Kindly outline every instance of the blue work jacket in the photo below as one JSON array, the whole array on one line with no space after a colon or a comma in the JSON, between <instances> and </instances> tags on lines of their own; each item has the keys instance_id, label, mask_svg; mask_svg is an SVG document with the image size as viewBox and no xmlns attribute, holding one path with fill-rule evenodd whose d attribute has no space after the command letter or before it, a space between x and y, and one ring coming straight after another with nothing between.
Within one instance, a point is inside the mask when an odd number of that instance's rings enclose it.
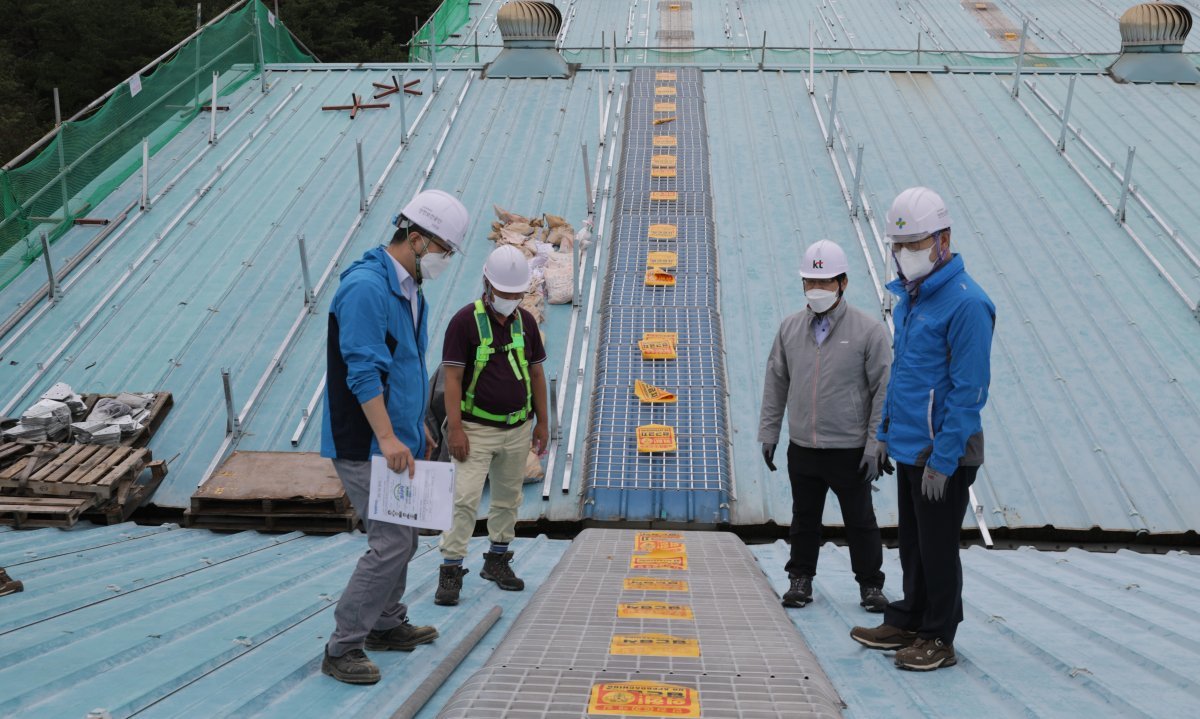
<instances>
[{"instance_id":1,"label":"blue work jacket","mask_svg":"<svg viewBox=\"0 0 1200 719\"><path fill-rule=\"evenodd\" d=\"M425 456L424 419L429 391L425 359L427 347L426 319L428 307L418 293L419 312L416 324L409 300L403 295L393 262L382 245L367 252L340 275L341 283L330 305L327 345L327 379L323 418L321 456L330 458L364 460L381 452L361 405L382 393L395 435L418 458Z\"/></svg>"},{"instance_id":2,"label":"blue work jacket","mask_svg":"<svg viewBox=\"0 0 1200 719\"><path fill-rule=\"evenodd\" d=\"M986 294L967 273L961 256L957 255L921 283L915 297L909 295L902 281L896 279L886 287L901 299L894 310L894 357L878 439L887 442L890 457L909 465L928 465L949 476L960 466L979 466L983 460L983 444L980 414L987 400L990 380L990 353L995 320L995 306Z\"/></svg>"}]
</instances>

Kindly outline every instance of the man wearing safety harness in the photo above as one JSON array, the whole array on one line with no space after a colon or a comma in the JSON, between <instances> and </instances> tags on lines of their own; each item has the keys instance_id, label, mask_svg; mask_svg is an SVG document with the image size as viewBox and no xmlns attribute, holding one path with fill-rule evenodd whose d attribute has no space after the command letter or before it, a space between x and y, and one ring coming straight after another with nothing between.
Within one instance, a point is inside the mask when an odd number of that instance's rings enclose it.
<instances>
[{"instance_id":1,"label":"man wearing safety harness","mask_svg":"<svg viewBox=\"0 0 1200 719\"><path fill-rule=\"evenodd\" d=\"M406 586L407 566L418 545L416 528L367 519L372 455L382 455L392 471L414 473L414 457L428 458L432 445L423 424L429 377L425 364L428 308L422 292L422 282L436 278L454 253L461 252L468 225L468 211L455 197L438 190L423 190L401 210L390 245L373 248L343 272L328 315L327 376L322 433L321 456L330 458L350 501L367 528L367 547L339 600L335 614L336 627L327 643L321 671L343 682L372 685L380 680L380 671L362 649L408 651L439 636L435 627L411 625L402 599Z\"/></svg>"},{"instance_id":2,"label":"man wearing safety harness","mask_svg":"<svg viewBox=\"0 0 1200 719\"><path fill-rule=\"evenodd\" d=\"M451 529L442 535L440 548L443 558L435 604L457 605L466 569L463 562L474 527L485 480L490 479L490 499L487 525L490 542L480 577L495 582L502 590L521 591L524 585L511 568L512 552L508 550L521 502L526 463L531 444L528 419L537 418L532 434L532 447L540 456L548 445L546 387L542 365L546 355L535 318L519 305L530 284L530 270L523 252L510 245L501 245L492 252L484 266L484 295L456 313L448 325L443 350L444 391L447 420L447 441L456 471L455 507Z\"/></svg>"},{"instance_id":3,"label":"man wearing safety harness","mask_svg":"<svg viewBox=\"0 0 1200 719\"><path fill-rule=\"evenodd\" d=\"M890 472L886 446L871 435L881 416L891 357L888 332L881 320L847 304L843 296L848 283L846 255L837 244L823 239L806 249L800 273L809 307L783 319L767 362L758 437L762 445L764 462L774 472L774 456L785 408L788 415L789 440L787 455L793 506L789 536L791 556L786 566L791 585L781 600L785 607L803 607L812 601L812 580L816 572L822 529L822 516L828 491L833 490L840 504L855 578L860 587L860 605L870 612L881 612L888 601L883 593L882 544L871 497L872 483L884 471Z\"/></svg>"},{"instance_id":4,"label":"man wearing safety harness","mask_svg":"<svg viewBox=\"0 0 1200 719\"><path fill-rule=\"evenodd\" d=\"M854 627L850 637L869 648L897 651L894 662L899 669L926 671L957 664L953 641L963 617L959 539L971 487L984 458L980 413L986 402L990 379L990 355L996 309L986 294L967 273L961 256L950 253L950 218L943 200L929 188L915 187L899 193L887 215L887 228L900 276L887 287L901 299L895 309L894 362L878 436L897 463L898 538L905 597L886 606L883 624L874 628Z\"/></svg>"}]
</instances>

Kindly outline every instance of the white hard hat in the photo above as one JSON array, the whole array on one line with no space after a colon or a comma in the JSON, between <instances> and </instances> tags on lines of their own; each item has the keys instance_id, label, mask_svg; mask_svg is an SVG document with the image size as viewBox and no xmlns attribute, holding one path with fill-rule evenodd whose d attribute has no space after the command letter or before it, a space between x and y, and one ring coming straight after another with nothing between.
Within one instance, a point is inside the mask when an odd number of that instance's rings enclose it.
<instances>
[{"instance_id":1,"label":"white hard hat","mask_svg":"<svg viewBox=\"0 0 1200 719\"><path fill-rule=\"evenodd\" d=\"M941 197L931 189L919 186L906 189L897 196L887 214L887 234L892 243L917 242L938 231L949 228L951 224L949 213Z\"/></svg>"},{"instance_id":2,"label":"white hard hat","mask_svg":"<svg viewBox=\"0 0 1200 719\"><path fill-rule=\"evenodd\" d=\"M402 227L405 220L433 234L435 239L450 245L451 249L461 253L468 228L469 220L467 209L458 199L446 192L439 190L424 190L411 199L404 207L395 224Z\"/></svg>"},{"instance_id":3,"label":"white hard hat","mask_svg":"<svg viewBox=\"0 0 1200 719\"><path fill-rule=\"evenodd\" d=\"M494 289L505 292L524 292L528 290L530 283L530 271L528 262L523 252L511 245L501 245L491 252L484 265L484 276Z\"/></svg>"},{"instance_id":4,"label":"white hard hat","mask_svg":"<svg viewBox=\"0 0 1200 719\"><path fill-rule=\"evenodd\" d=\"M842 249L835 243L829 240L823 239L809 246L804 255L800 272L801 278L816 279L826 279L833 278L848 272L848 264L846 256Z\"/></svg>"}]
</instances>

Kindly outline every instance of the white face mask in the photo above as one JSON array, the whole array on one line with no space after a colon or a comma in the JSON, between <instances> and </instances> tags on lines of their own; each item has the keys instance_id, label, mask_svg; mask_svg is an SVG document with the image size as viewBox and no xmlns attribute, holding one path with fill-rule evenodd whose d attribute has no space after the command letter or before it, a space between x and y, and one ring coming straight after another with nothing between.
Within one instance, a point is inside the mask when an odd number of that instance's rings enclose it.
<instances>
[{"instance_id":1,"label":"white face mask","mask_svg":"<svg viewBox=\"0 0 1200 719\"><path fill-rule=\"evenodd\" d=\"M518 307L521 301L520 299L506 299L492 295L491 304L492 308L500 315L504 317L510 316Z\"/></svg>"},{"instance_id":2,"label":"white face mask","mask_svg":"<svg viewBox=\"0 0 1200 719\"><path fill-rule=\"evenodd\" d=\"M836 302L838 298L838 293L829 290L817 289L813 289L805 291L805 296L808 301L808 305L815 313L820 314L828 311Z\"/></svg>"},{"instance_id":3,"label":"white face mask","mask_svg":"<svg viewBox=\"0 0 1200 719\"><path fill-rule=\"evenodd\" d=\"M425 251L427 252L420 257L420 273L422 280L435 280L449 264L450 258L448 254Z\"/></svg>"},{"instance_id":4,"label":"white face mask","mask_svg":"<svg viewBox=\"0 0 1200 719\"><path fill-rule=\"evenodd\" d=\"M902 248L894 253L897 264L905 279L912 282L922 279L932 271L935 265L935 261L929 258L931 247L920 250L910 250L906 248Z\"/></svg>"}]
</instances>

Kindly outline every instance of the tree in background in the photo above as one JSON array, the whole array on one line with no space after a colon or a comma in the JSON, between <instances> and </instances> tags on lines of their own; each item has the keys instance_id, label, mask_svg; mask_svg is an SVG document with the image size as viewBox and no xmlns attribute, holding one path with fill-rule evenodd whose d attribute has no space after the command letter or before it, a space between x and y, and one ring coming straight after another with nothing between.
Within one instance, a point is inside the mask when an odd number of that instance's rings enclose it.
<instances>
[{"instance_id":1,"label":"tree in background","mask_svg":"<svg viewBox=\"0 0 1200 719\"><path fill-rule=\"evenodd\" d=\"M12 158L53 128L52 89L59 87L63 118L69 117L179 42L195 29L195 0L0 0L0 143L0 163ZM278 11L285 24L324 62L404 61L407 57L406 42L415 30L414 19L423 22L438 6L441 0L279 0ZM205 21L229 6L227 2L203 2L203 17ZM275 7L274 0L266 0L268 7Z\"/></svg>"}]
</instances>

